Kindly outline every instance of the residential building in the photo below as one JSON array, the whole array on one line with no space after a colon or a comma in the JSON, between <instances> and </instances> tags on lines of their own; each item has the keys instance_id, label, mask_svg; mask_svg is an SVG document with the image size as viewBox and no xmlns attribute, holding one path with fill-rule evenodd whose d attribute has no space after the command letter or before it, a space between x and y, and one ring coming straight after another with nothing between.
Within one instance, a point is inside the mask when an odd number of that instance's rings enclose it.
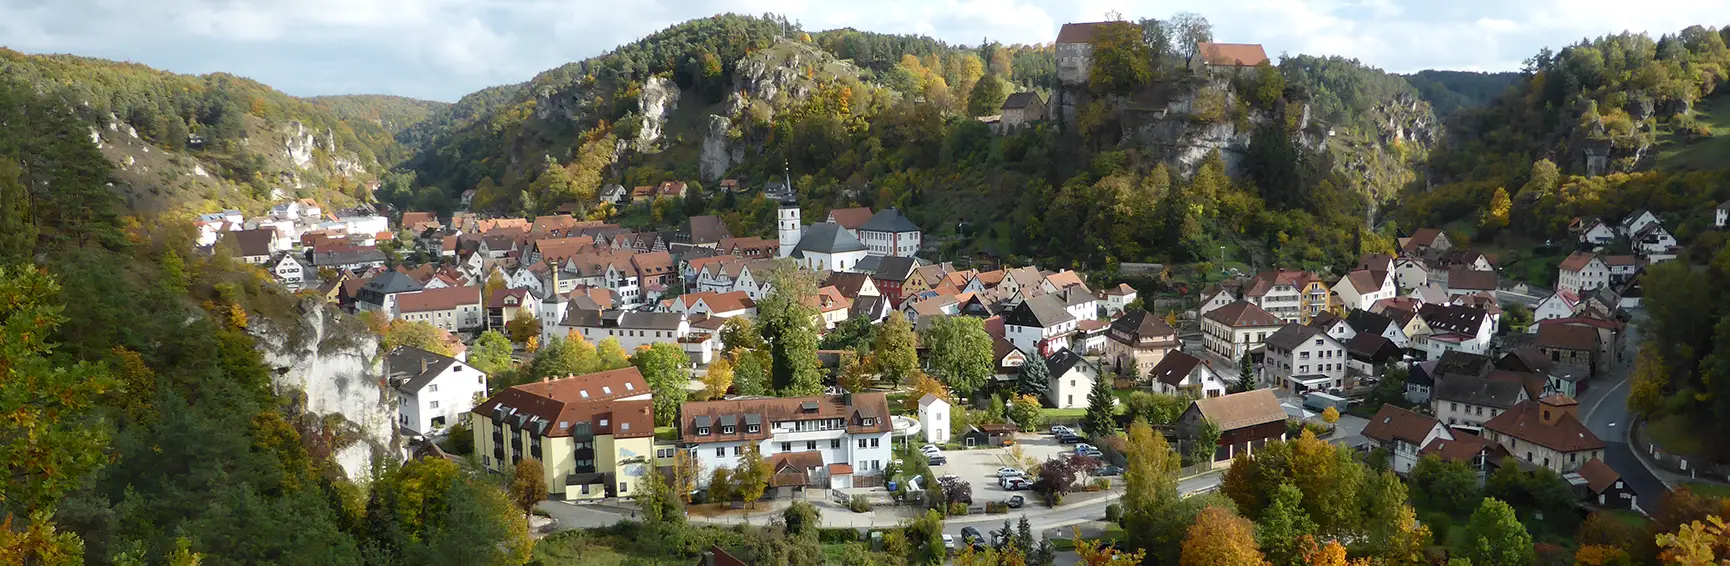
<instances>
[{"instance_id":1,"label":"residential building","mask_svg":"<svg viewBox=\"0 0 1730 566\"><path fill-rule=\"evenodd\" d=\"M1009 95L1001 107L1001 119L1002 128L1007 131L1012 131L1022 126L1045 120L1047 104L1037 92L1017 92Z\"/></svg>"},{"instance_id":2,"label":"residential building","mask_svg":"<svg viewBox=\"0 0 1730 566\"><path fill-rule=\"evenodd\" d=\"M1312 391L1340 391L1352 386L1346 380L1347 353L1344 344L1317 328L1289 322L1265 339L1265 353L1262 368L1262 385L1282 388L1294 394L1301 394Z\"/></svg>"},{"instance_id":3,"label":"residential building","mask_svg":"<svg viewBox=\"0 0 1730 566\"><path fill-rule=\"evenodd\" d=\"M486 300L486 317L485 328L503 331L507 323L516 318L519 312L526 312L528 317L535 317L537 300L527 289L500 289L493 292Z\"/></svg>"},{"instance_id":4,"label":"residential building","mask_svg":"<svg viewBox=\"0 0 1730 566\"><path fill-rule=\"evenodd\" d=\"M1205 315L1214 310L1233 303L1239 300L1236 287L1221 285L1213 285L1203 290L1198 307L1198 315Z\"/></svg>"},{"instance_id":5,"label":"residential building","mask_svg":"<svg viewBox=\"0 0 1730 566\"><path fill-rule=\"evenodd\" d=\"M1094 386L1095 380L1101 379L1099 369L1079 354L1067 348L1062 348L1051 354L1046 362L1050 372L1050 379L1048 389L1048 401L1056 408L1064 409L1085 408L1089 406L1088 395Z\"/></svg>"},{"instance_id":6,"label":"residential building","mask_svg":"<svg viewBox=\"0 0 1730 566\"><path fill-rule=\"evenodd\" d=\"M754 447L767 460L790 463L776 472L797 474L803 485L837 489L852 488L854 476L876 476L893 460L889 404L883 392L868 393L782 398L746 398L686 403L682 406L679 433L681 445L695 457L701 469L735 468L744 452ZM798 483L776 487L796 487Z\"/></svg>"},{"instance_id":7,"label":"residential building","mask_svg":"<svg viewBox=\"0 0 1730 566\"><path fill-rule=\"evenodd\" d=\"M1577 419L1578 402L1569 397L1553 394L1537 400L1523 400L1509 410L1483 424L1485 437L1501 444L1515 457L1560 473L1574 472L1589 461L1603 457L1605 443Z\"/></svg>"},{"instance_id":8,"label":"residential building","mask_svg":"<svg viewBox=\"0 0 1730 566\"><path fill-rule=\"evenodd\" d=\"M836 223L857 237L860 229L871 219L874 213L869 207L852 207L852 208L831 209L824 222Z\"/></svg>"},{"instance_id":9,"label":"residential building","mask_svg":"<svg viewBox=\"0 0 1730 566\"><path fill-rule=\"evenodd\" d=\"M1176 395L1188 393L1193 394L1198 398L1209 398L1224 396L1228 389L1227 381L1207 362L1199 358L1180 351L1174 351L1167 355L1147 372L1150 382L1150 388L1158 393ZM1232 376L1231 381L1237 382L1236 376Z\"/></svg>"},{"instance_id":10,"label":"residential building","mask_svg":"<svg viewBox=\"0 0 1730 566\"><path fill-rule=\"evenodd\" d=\"M1416 338L1417 345L1423 348L1430 359L1438 359L1446 351L1459 351L1474 354L1487 353L1494 328L1493 322L1488 313L1479 308L1461 305L1445 305L1427 304L1419 307L1418 312L1429 327L1429 334Z\"/></svg>"},{"instance_id":11,"label":"residential building","mask_svg":"<svg viewBox=\"0 0 1730 566\"><path fill-rule=\"evenodd\" d=\"M1213 460L1215 465L1222 461L1229 461L1240 454L1250 454L1270 441L1282 440L1285 436L1287 414L1271 389L1258 389L1245 392L1194 400L1178 419L1179 434L1186 439L1193 439L1203 421L1210 422L1221 431Z\"/></svg>"},{"instance_id":12,"label":"residential building","mask_svg":"<svg viewBox=\"0 0 1730 566\"><path fill-rule=\"evenodd\" d=\"M426 322L449 333L481 329L485 321L480 286L465 286L423 290L418 292L398 295L393 318L417 322Z\"/></svg>"},{"instance_id":13,"label":"residential building","mask_svg":"<svg viewBox=\"0 0 1730 566\"><path fill-rule=\"evenodd\" d=\"M945 400L927 392L919 401L918 415L922 434L926 442L940 445L948 443L952 432L949 420L950 404Z\"/></svg>"},{"instance_id":14,"label":"residential building","mask_svg":"<svg viewBox=\"0 0 1730 566\"><path fill-rule=\"evenodd\" d=\"M1660 223L1659 219L1649 210L1641 210L1625 218L1619 228L1621 233L1630 237L1641 232L1650 226Z\"/></svg>"},{"instance_id":15,"label":"residential building","mask_svg":"<svg viewBox=\"0 0 1730 566\"><path fill-rule=\"evenodd\" d=\"M1644 225L1642 229L1632 234L1630 238L1635 251L1641 255L1671 254L1678 245L1676 238L1659 223L1655 222Z\"/></svg>"},{"instance_id":16,"label":"residential building","mask_svg":"<svg viewBox=\"0 0 1730 566\"><path fill-rule=\"evenodd\" d=\"M1138 297L1138 291L1126 283L1121 283L1116 287L1104 290L1099 293L1100 305L1105 308L1107 316L1116 316L1127 311L1129 304L1134 302Z\"/></svg>"},{"instance_id":17,"label":"residential building","mask_svg":"<svg viewBox=\"0 0 1730 566\"><path fill-rule=\"evenodd\" d=\"M687 293L672 300L672 305L667 309L672 312L690 315L705 315L723 318L729 318L737 316L754 317L756 313L756 303L743 291L733 291L724 293L706 292Z\"/></svg>"},{"instance_id":18,"label":"residential building","mask_svg":"<svg viewBox=\"0 0 1730 566\"><path fill-rule=\"evenodd\" d=\"M1067 343L1068 336L1076 330L1078 321L1065 307L1064 303L1055 295L1041 295L1024 300L1004 317L1006 339L1018 348L1031 354L1048 355Z\"/></svg>"},{"instance_id":19,"label":"residential building","mask_svg":"<svg viewBox=\"0 0 1730 566\"><path fill-rule=\"evenodd\" d=\"M1402 253L1421 256L1434 249L1439 253L1450 249L1452 245L1448 238L1442 231L1432 228L1419 228L1410 237L1397 239Z\"/></svg>"},{"instance_id":20,"label":"residential building","mask_svg":"<svg viewBox=\"0 0 1730 566\"><path fill-rule=\"evenodd\" d=\"M391 269L373 278L359 288L354 302L356 311L376 311L392 317L398 311L396 302L401 295L419 293L425 287L407 275Z\"/></svg>"},{"instance_id":21,"label":"residential building","mask_svg":"<svg viewBox=\"0 0 1730 566\"><path fill-rule=\"evenodd\" d=\"M1389 404L1384 404L1363 428L1362 435L1378 442L1381 448L1387 451L1390 457L1390 466L1393 471L1403 476L1409 474L1416 464L1421 450L1436 440L1454 441L1454 434L1437 419Z\"/></svg>"},{"instance_id":22,"label":"residential building","mask_svg":"<svg viewBox=\"0 0 1730 566\"><path fill-rule=\"evenodd\" d=\"M541 462L550 500L594 500L606 497L630 497L638 491L639 482L655 469L653 401L649 399L649 386L634 367L519 385L505 389L472 410L474 445L484 469L502 474L527 457Z\"/></svg>"},{"instance_id":23,"label":"residential building","mask_svg":"<svg viewBox=\"0 0 1730 566\"><path fill-rule=\"evenodd\" d=\"M1451 427L1474 429L1512 409L1516 404L1529 398L1525 387L1519 382L1466 375L1443 374L1432 395L1432 413Z\"/></svg>"},{"instance_id":24,"label":"residential building","mask_svg":"<svg viewBox=\"0 0 1730 566\"><path fill-rule=\"evenodd\" d=\"M1637 495L1630 485L1625 482L1621 476L1601 459L1590 459L1573 472L1580 477L1586 490L1586 499L1600 507L1610 509L1629 509L1637 505Z\"/></svg>"},{"instance_id":25,"label":"residential building","mask_svg":"<svg viewBox=\"0 0 1730 566\"><path fill-rule=\"evenodd\" d=\"M1610 226L1601 220L1596 219L1580 231L1579 239L1580 243L1592 246L1605 246L1613 243L1617 235L1616 231Z\"/></svg>"},{"instance_id":26,"label":"residential building","mask_svg":"<svg viewBox=\"0 0 1730 566\"><path fill-rule=\"evenodd\" d=\"M1566 290L1578 294L1608 285L1610 268L1596 255L1586 252L1574 252L1560 263L1557 291Z\"/></svg>"},{"instance_id":27,"label":"residential building","mask_svg":"<svg viewBox=\"0 0 1730 566\"><path fill-rule=\"evenodd\" d=\"M1730 201L1726 201L1714 208L1714 226L1718 228L1723 228L1730 223Z\"/></svg>"},{"instance_id":28,"label":"residential building","mask_svg":"<svg viewBox=\"0 0 1730 566\"><path fill-rule=\"evenodd\" d=\"M1454 267L1449 270L1447 292L1449 296L1467 295L1484 292L1495 293L1498 283L1498 277L1496 272L1492 270L1478 270L1466 267Z\"/></svg>"},{"instance_id":29,"label":"residential building","mask_svg":"<svg viewBox=\"0 0 1730 566\"><path fill-rule=\"evenodd\" d=\"M1538 329L1535 344L1541 354L1555 365L1572 367L1595 373L1600 369L1598 354L1600 347L1598 330L1590 326L1553 323L1539 325L1535 325Z\"/></svg>"},{"instance_id":30,"label":"residential building","mask_svg":"<svg viewBox=\"0 0 1730 566\"><path fill-rule=\"evenodd\" d=\"M580 335L591 343L598 343L608 338L615 338L627 353L657 343L675 343L685 350L695 364L707 365L718 346L716 338L701 338L693 334L691 325L685 314L670 313L570 308L558 325L544 326L541 338L543 345L555 337L562 338L572 334Z\"/></svg>"},{"instance_id":31,"label":"residential building","mask_svg":"<svg viewBox=\"0 0 1730 566\"><path fill-rule=\"evenodd\" d=\"M1366 310L1358 309L1349 312L1346 317L1346 321L1354 329L1354 336L1367 334L1380 336L1392 342L1395 346L1403 349L1407 347L1409 339L1404 330L1403 326L1395 322L1392 318Z\"/></svg>"},{"instance_id":32,"label":"residential building","mask_svg":"<svg viewBox=\"0 0 1730 566\"><path fill-rule=\"evenodd\" d=\"M921 245L921 229L893 207L875 214L857 230L858 240L864 244L872 255L900 257L911 257L917 254Z\"/></svg>"},{"instance_id":33,"label":"residential building","mask_svg":"<svg viewBox=\"0 0 1730 566\"><path fill-rule=\"evenodd\" d=\"M1395 260L1394 275L1396 286L1403 291L1408 291L1429 284L1429 275L1430 269L1426 261L1419 257L1402 255Z\"/></svg>"},{"instance_id":34,"label":"residential building","mask_svg":"<svg viewBox=\"0 0 1730 566\"><path fill-rule=\"evenodd\" d=\"M1315 274L1303 271L1277 270L1257 274L1246 283L1243 293L1243 300L1251 303L1286 322L1298 322L1306 319L1313 314L1303 307L1306 301L1305 292L1310 290L1311 283L1320 280ZM1319 291L1322 295L1321 302L1326 303L1326 290L1324 285Z\"/></svg>"},{"instance_id":35,"label":"residential building","mask_svg":"<svg viewBox=\"0 0 1730 566\"><path fill-rule=\"evenodd\" d=\"M1533 324L1527 328L1529 332L1536 333L1539 327L1536 322L1540 321L1573 317L1581 310L1582 304L1575 292L1563 289L1555 292L1541 300L1532 310L1533 316Z\"/></svg>"},{"instance_id":36,"label":"residential building","mask_svg":"<svg viewBox=\"0 0 1730 566\"><path fill-rule=\"evenodd\" d=\"M1395 297L1398 293L1392 273L1387 271L1355 270L1345 275L1333 287L1331 291L1339 295L1341 307L1348 310L1355 309L1369 309L1378 301Z\"/></svg>"},{"instance_id":37,"label":"residential building","mask_svg":"<svg viewBox=\"0 0 1730 566\"><path fill-rule=\"evenodd\" d=\"M1444 462L1464 464L1476 472L1480 484L1499 463L1511 455L1501 445L1476 434L1459 433L1454 435L1452 440L1438 438L1433 440L1417 453L1420 459L1432 455Z\"/></svg>"},{"instance_id":38,"label":"residential building","mask_svg":"<svg viewBox=\"0 0 1730 566\"><path fill-rule=\"evenodd\" d=\"M909 257L884 257L879 260L876 270L870 273L874 286L888 302L891 309L899 309L903 301L905 284L915 275L915 268L919 266L918 259Z\"/></svg>"},{"instance_id":39,"label":"residential building","mask_svg":"<svg viewBox=\"0 0 1730 566\"><path fill-rule=\"evenodd\" d=\"M302 288L313 274L304 261L292 253L284 253L271 264L270 271L278 281L291 291L297 291Z\"/></svg>"},{"instance_id":40,"label":"residential building","mask_svg":"<svg viewBox=\"0 0 1730 566\"><path fill-rule=\"evenodd\" d=\"M1130 311L1111 322L1103 348L1107 360L1117 372L1137 376L1144 376L1168 354L1180 346L1176 331L1164 319L1142 310Z\"/></svg>"},{"instance_id":41,"label":"residential building","mask_svg":"<svg viewBox=\"0 0 1730 566\"><path fill-rule=\"evenodd\" d=\"M488 390L488 375L456 359L413 347L399 346L385 356L384 369L387 383L396 392L398 411L398 426L407 431L424 436L459 422L463 416L473 409L476 399L485 395Z\"/></svg>"},{"instance_id":42,"label":"residential building","mask_svg":"<svg viewBox=\"0 0 1730 566\"><path fill-rule=\"evenodd\" d=\"M1202 328L1206 350L1213 355L1235 363L1247 354L1260 350L1265 339L1284 325L1279 318L1246 301L1238 301L1223 307L1210 311L1202 317Z\"/></svg>"},{"instance_id":43,"label":"residential building","mask_svg":"<svg viewBox=\"0 0 1730 566\"><path fill-rule=\"evenodd\" d=\"M249 230L240 230L223 233L217 244L228 249L235 259L247 264L260 265L268 263L274 253L278 250L277 233L274 229L260 228Z\"/></svg>"},{"instance_id":44,"label":"residential building","mask_svg":"<svg viewBox=\"0 0 1730 566\"><path fill-rule=\"evenodd\" d=\"M1258 44L1242 44L1203 42L1198 42L1194 54L1189 62L1192 69L1200 70L1207 69L1226 69L1232 71L1241 71L1247 68L1252 68L1269 61L1262 46Z\"/></svg>"},{"instance_id":45,"label":"residential building","mask_svg":"<svg viewBox=\"0 0 1730 566\"><path fill-rule=\"evenodd\" d=\"M1389 365L1402 359L1402 350L1391 341L1381 335L1365 334L1358 334L1345 343L1348 357L1347 366L1347 381L1353 383L1375 382L1380 379L1384 368Z\"/></svg>"},{"instance_id":46,"label":"residential building","mask_svg":"<svg viewBox=\"0 0 1730 566\"><path fill-rule=\"evenodd\" d=\"M1346 343L1356 336L1357 331L1347 320L1339 315L1329 312L1312 317L1305 325L1313 327L1342 343Z\"/></svg>"}]
</instances>

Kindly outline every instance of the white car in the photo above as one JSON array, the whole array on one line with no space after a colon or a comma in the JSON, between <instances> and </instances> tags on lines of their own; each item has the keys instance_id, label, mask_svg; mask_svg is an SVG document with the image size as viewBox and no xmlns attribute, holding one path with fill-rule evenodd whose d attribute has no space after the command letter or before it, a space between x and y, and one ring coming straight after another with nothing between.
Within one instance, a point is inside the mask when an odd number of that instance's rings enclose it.
<instances>
[{"instance_id":1,"label":"white car","mask_svg":"<svg viewBox=\"0 0 1730 566\"><path fill-rule=\"evenodd\" d=\"M927 444L923 446L920 449L923 453L930 454L942 452L940 448L933 444Z\"/></svg>"},{"instance_id":2,"label":"white car","mask_svg":"<svg viewBox=\"0 0 1730 566\"><path fill-rule=\"evenodd\" d=\"M1024 475L1024 472L1015 468L1007 467L1002 467L997 471L996 476L1000 478L1011 477L1018 477Z\"/></svg>"},{"instance_id":3,"label":"white car","mask_svg":"<svg viewBox=\"0 0 1730 566\"><path fill-rule=\"evenodd\" d=\"M943 534L942 538L945 548L949 550L955 550L955 541L953 535L947 534Z\"/></svg>"}]
</instances>

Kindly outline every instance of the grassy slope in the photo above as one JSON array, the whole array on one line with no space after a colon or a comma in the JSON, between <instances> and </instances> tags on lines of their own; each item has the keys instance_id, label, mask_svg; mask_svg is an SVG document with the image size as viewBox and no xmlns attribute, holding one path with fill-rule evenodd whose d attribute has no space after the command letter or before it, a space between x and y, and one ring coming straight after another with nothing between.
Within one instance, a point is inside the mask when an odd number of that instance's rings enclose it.
<instances>
[{"instance_id":1,"label":"grassy slope","mask_svg":"<svg viewBox=\"0 0 1730 566\"><path fill-rule=\"evenodd\" d=\"M1730 94L1720 94L1701 101L1696 105L1696 119L1709 127L1714 134L1711 138L1692 142L1673 132L1661 136L1658 148L1658 165L1660 169L1681 170L1697 170L1722 169L1730 155Z\"/></svg>"}]
</instances>

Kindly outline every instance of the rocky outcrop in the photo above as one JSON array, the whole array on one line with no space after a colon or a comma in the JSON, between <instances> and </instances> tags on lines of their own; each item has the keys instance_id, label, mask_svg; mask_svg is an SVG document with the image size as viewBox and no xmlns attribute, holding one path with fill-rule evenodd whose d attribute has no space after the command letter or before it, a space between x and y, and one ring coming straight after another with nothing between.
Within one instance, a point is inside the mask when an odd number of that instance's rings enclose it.
<instances>
[{"instance_id":1,"label":"rocky outcrop","mask_svg":"<svg viewBox=\"0 0 1730 566\"><path fill-rule=\"evenodd\" d=\"M662 137L670 114L677 107L680 97L680 91L677 85L667 78L656 76L646 81L642 88L638 100L641 119L641 126L634 141L635 149L640 152L654 151Z\"/></svg>"},{"instance_id":2,"label":"rocky outcrop","mask_svg":"<svg viewBox=\"0 0 1730 566\"><path fill-rule=\"evenodd\" d=\"M297 168L304 169L310 165L313 159L313 151L318 148L318 142L300 121L292 121L285 133L283 148L285 157Z\"/></svg>"},{"instance_id":3,"label":"rocky outcrop","mask_svg":"<svg viewBox=\"0 0 1730 566\"><path fill-rule=\"evenodd\" d=\"M732 166L742 161L744 157L744 148L732 139L732 121L726 116L710 115L706 132L703 139L700 157L700 175L705 182L721 179Z\"/></svg>"},{"instance_id":4,"label":"rocky outcrop","mask_svg":"<svg viewBox=\"0 0 1730 566\"><path fill-rule=\"evenodd\" d=\"M294 328L280 328L261 318L251 327L266 363L277 369L273 384L280 392L298 392L300 410L312 417L303 421L321 423L332 440L329 449L350 479L360 480L367 476L374 456L384 456L396 443L395 398L389 389L380 385L380 365L372 354L378 349L377 339L355 320L346 320L332 308L312 300L302 304L303 315Z\"/></svg>"}]
</instances>

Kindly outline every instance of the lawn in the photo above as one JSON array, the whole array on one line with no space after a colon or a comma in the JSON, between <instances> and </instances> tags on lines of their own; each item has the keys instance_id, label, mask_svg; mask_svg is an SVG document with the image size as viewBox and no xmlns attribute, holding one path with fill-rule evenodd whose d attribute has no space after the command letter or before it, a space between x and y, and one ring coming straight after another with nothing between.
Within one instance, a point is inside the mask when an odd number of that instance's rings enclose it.
<instances>
[{"instance_id":1,"label":"lawn","mask_svg":"<svg viewBox=\"0 0 1730 566\"><path fill-rule=\"evenodd\" d=\"M1114 524L1109 526L1097 539L1102 542L1114 542L1123 538L1125 534L1124 530L1119 526ZM1073 533L1068 537L1061 537L1052 539L1052 546L1059 551L1074 551L1074 546Z\"/></svg>"},{"instance_id":2,"label":"lawn","mask_svg":"<svg viewBox=\"0 0 1730 566\"><path fill-rule=\"evenodd\" d=\"M1690 490L1696 494L1719 498L1730 499L1730 485L1706 482L1692 482L1683 484L1690 488Z\"/></svg>"},{"instance_id":3,"label":"lawn","mask_svg":"<svg viewBox=\"0 0 1730 566\"><path fill-rule=\"evenodd\" d=\"M657 440L668 441L674 441L678 440L678 433L675 427L671 426L660 426L655 428L655 437Z\"/></svg>"},{"instance_id":4,"label":"lawn","mask_svg":"<svg viewBox=\"0 0 1730 566\"><path fill-rule=\"evenodd\" d=\"M1665 128L1660 132L1668 132L1660 135L1658 161L1660 169L1702 170L1722 168L1723 155L1730 154L1730 96L1713 96L1699 102L1695 107L1695 118L1710 128L1713 135L1707 139L1692 141Z\"/></svg>"},{"instance_id":5,"label":"lawn","mask_svg":"<svg viewBox=\"0 0 1730 566\"><path fill-rule=\"evenodd\" d=\"M1049 408L1042 408L1041 411L1043 416L1047 418L1059 417L1062 418L1079 418L1085 416L1087 408L1073 408L1069 409Z\"/></svg>"},{"instance_id":6,"label":"lawn","mask_svg":"<svg viewBox=\"0 0 1730 566\"><path fill-rule=\"evenodd\" d=\"M1665 450L1677 454L1687 456L1702 454L1706 452L1703 439L1697 435L1698 429L1692 426L1687 417L1682 415L1671 415L1646 423L1645 432L1651 439Z\"/></svg>"}]
</instances>

